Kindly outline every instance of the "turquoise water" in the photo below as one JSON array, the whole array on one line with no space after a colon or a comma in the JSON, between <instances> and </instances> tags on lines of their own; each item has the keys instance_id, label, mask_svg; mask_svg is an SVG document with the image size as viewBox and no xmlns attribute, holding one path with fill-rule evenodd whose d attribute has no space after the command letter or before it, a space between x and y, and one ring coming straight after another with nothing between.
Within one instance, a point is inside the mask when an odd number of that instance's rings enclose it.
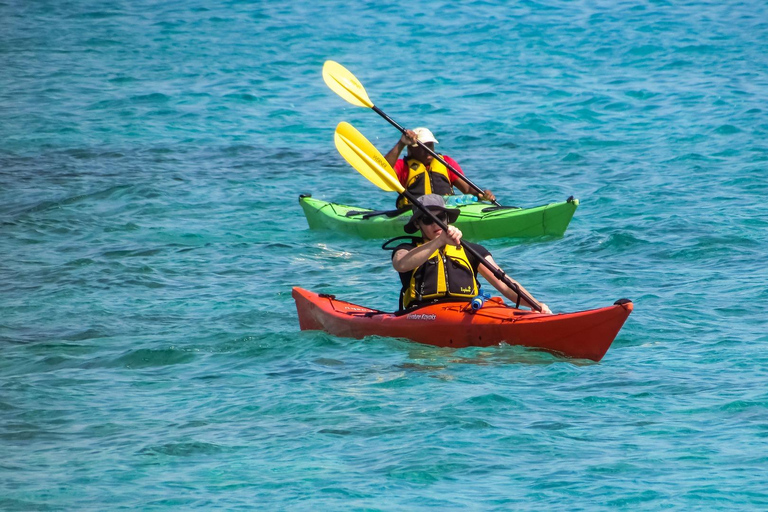
<instances>
[{"instance_id":1,"label":"turquoise water","mask_svg":"<svg viewBox=\"0 0 768 512\"><path fill-rule=\"evenodd\" d=\"M768 505L768 364L765 308L768 297L768 218L762 207L768 197L768 8L764 2L446 2L351 3L332 0L293 5L275 2L69 2L0 0L0 493L1 510L221 510L626 509L765 509ZM376 243L308 229L296 199L299 194L383 209L395 201L349 168L332 145L335 124L348 120L386 152L399 133L371 111L349 105L327 89L319 74L325 59L336 59L357 75L377 105L404 126L427 125L476 183L493 189L503 203L530 206L577 196L582 202L565 236L555 240L493 240L485 244L504 268L557 313L599 307L630 296L636 308L602 362L573 361L511 346L452 351L384 338L349 340L318 332L300 332L290 290L296 285L374 307L395 309L399 281Z\"/></svg>"}]
</instances>

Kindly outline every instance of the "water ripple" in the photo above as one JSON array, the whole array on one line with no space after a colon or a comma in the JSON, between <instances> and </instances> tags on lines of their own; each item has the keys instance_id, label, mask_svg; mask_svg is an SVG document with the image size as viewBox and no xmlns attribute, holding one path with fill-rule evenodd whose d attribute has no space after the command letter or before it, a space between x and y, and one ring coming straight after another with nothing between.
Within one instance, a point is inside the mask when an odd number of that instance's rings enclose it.
<instances>
[{"instance_id":1,"label":"water ripple","mask_svg":"<svg viewBox=\"0 0 768 512\"><path fill-rule=\"evenodd\" d=\"M764 3L578 2L351 4L332 1L303 5L195 0L185 4L1 3L0 140L0 347L0 450L0 509L11 510L147 508L298 509L559 509L576 502L583 509L763 509L768 505L765 450L768 444L764 305L768 297L765 202L768 69ZM327 58L340 61L357 75L376 104L404 126L430 125L440 140L439 150L457 158L468 175L507 203L531 207L574 195L582 201L565 236L554 239L486 243L506 271L557 311L588 309L631 296L636 309L601 363L564 360L551 354L510 346L449 350L381 337L352 340L318 332L300 332L290 289L297 285L389 311L395 308L399 286L386 253L368 241L309 229L295 198L299 194L384 209L395 201L346 165L333 146L333 128L342 120L351 122L383 152L395 145L399 133L371 111L345 103L323 84L319 69Z\"/></svg>"}]
</instances>

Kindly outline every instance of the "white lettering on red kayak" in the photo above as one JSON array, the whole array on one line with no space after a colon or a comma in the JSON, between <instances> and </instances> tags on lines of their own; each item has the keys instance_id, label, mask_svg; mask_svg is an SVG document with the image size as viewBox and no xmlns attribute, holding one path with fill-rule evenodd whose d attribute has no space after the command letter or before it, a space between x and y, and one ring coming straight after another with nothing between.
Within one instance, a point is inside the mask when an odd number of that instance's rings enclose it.
<instances>
[{"instance_id":1,"label":"white lettering on red kayak","mask_svg":"<svg viewBox=\"0 0 768 512\"><path fill-rule=\"evenodd\" d=\"M363 312L370 311L370 310L365 308L355 307L345 306L344 308L347 310L355 311L359 311Z\"/></svg>"},{"instance_id":2,"label":"white lettering on red kayak","mask_svg":"<svg viewBox=\"0 0 768 512\"><path fill-rule=\"evenodd\" d=\"M409 314L406 318L410 320L423 320L432 321L436 320L436 315L434 314Z\"/></svg>"}]
</instances>

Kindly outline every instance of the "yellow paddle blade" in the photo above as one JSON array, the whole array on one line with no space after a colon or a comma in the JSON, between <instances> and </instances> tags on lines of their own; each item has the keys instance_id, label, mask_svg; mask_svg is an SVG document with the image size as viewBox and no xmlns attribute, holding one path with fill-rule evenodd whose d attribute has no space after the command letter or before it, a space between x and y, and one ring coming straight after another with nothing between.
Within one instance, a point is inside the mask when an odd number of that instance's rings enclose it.
<instances>
[{"instance_id":1,"label":"yellow paddle blade","mask_svg":"<svg viewBox=\"0 0 768 512\"><path fill-rule=\"evenodd\" d=\"M404 189L396 177L394 170L381 154L366 138L349 123L341 122L336 129L334 138L337 149L347 162L365 177L384 191L396 192L401 193Z\"/></svg>"},{"instance_id":2,"label":"yellow paddle blade","mask_svg":"<svg viewBox=\"0 0 768 512\"><path fill-rule=\"evenodd\" d=\"M364 88L357 78L343 66L334 61L329 60L324 63L322 72L323 78L328 87L348 102L358 106L372 108L373 104L369 98Z\"/></svg>"}]
</instances>

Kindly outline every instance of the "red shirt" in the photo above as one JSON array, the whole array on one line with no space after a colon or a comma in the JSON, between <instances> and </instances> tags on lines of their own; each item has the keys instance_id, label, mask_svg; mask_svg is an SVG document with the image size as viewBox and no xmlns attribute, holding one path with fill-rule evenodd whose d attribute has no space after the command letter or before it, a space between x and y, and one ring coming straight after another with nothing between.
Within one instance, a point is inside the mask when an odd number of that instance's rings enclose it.
<instances>
[{"instance_id":1,"label":"red shirt","mask_svg":"<svg viewBox=\"0 0 768 512\"><path fill-rule=\"evenodd\" d=\"M405 159L400 159L396 161L394 169L399 180L402 185L405 186L407 181L409 169L405 162ZM456 161L447 155L441 155L443 160L458 171L459 173L463 175L463 171ZM449 179L452 184L461 179L453 172L448 168Z\"/></svg>"}]
</instances>

